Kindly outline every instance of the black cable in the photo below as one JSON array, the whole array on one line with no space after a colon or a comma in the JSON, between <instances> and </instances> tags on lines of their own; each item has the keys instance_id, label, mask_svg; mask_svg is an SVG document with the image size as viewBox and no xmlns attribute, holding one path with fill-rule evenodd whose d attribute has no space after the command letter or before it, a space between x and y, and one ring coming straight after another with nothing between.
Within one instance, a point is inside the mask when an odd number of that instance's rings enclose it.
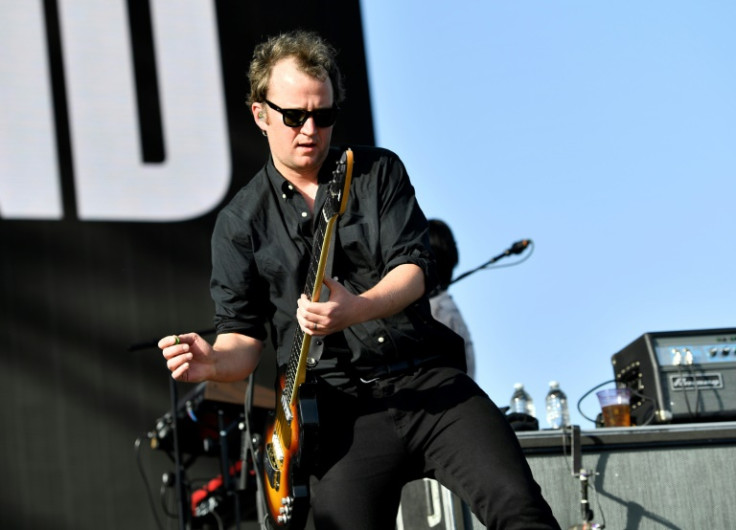
<instances>
[{"instance_id":1,"label":"black cable","mask_svg":"<svg viewBox=\"0 0 736 530\"><path fill-rule=\"evenodd\" d=\"M631 390L632 395L640 398L642 402L647 401L651 402L652 407L652 411L648 418L644 422L639 425L642 426L649 425L654 418L656 414L656 403L654 399L635 390Z\"/></svg>"},{"instance_id":2,"label":"black cable","mask_svg":"<svg viewBox=\"0 0 736 530\"><path fill-rule=\"evenodd\" d=\"M694 365L690 363L688 365L688 370L692 378L695 392L695 411L691 418L696 419L699 415L700 398L698 381L697 376L694 370ZM687 401L687 388L683 387L683 393ZM688 411L690 410L689 401L688 403ZM683 385L685 385L684 380L683 381Z\"/></svg>"},{"instance_id":3,"label":"black cable","mask_svg":"<svg viewBox=\"0 0 736 530\"><path fill-rule=\"evenodd\" d=\"M602 530L606 528L605 521L605 517L597 490L595 486L595 477L599 474L592 470L590 475L588 475L587 485L592 489L595 496L595 501L597 512L589 511L591 521L594 513L600 513L601 523L590 527ZM568 429L570 430L570 435L572 436L572 428L562 428L561 432L562 436L562 448L563 456L567 458L567 435ZM584 468L574 473L569 459L565 458L566 465L571 476L576 477L580 476L580 472L585 472ZM588 497L588 510L590 510L590 497ZM571 444L570 450L573 451L573 444ZM611 382L608 381L602 384L607 384ZM594 390L599 387L595 387ZM591 475L593 479L590 479Z\"/></svg>"},{"instance_id":4,"label":"black cable","mask_svg":"<svg viewBox=\"0 0 736 530\"><path fill-rule=\"evenodd\" d=\"M267 510L265 496L265 487L263 482L262 469L263 464L260 460L261 454L256 446L264 443L259 438L260 434L254 434L252 430L251 415L253 407L253 400L255 384L255 371L248 377L248 385L245 397L244 406L244 416L246 440L244 448L242 473L247 473L247 456L250 454L255 477L255 483L256 489L255 493L256 511L258 521L260 528L267 529ZM242 482L245 485L245 476Z\"/></svg>"},{"instance_id":5,"label":"black cable","mask_svg":"<svg viewBox=\"0 0 736 530\"><path fill-rule=\"evenodd\" d=\"M224 526L222 518L217 514L216 510L210 511L210 515L212 515L216 522L219 530L224 530Z\"/></svg>"},{"instance_id":6,"label":"black cable","mask_svg":"<svg viewBox=\"0 0 736 530\"><path fill-rule=\"evenodd\" d=\"M581 416L591 422L595 424L596 420L590 418L583 413L581 409L581 405L582 401L594 391L600 388L605 385L612 383L617 383L616 379L611 379L613 380L608 380L593 387L589 390L578 400L577 405L577 409Z\"/></svg>"},{"instance_id":7,"label":"black cable","mask_svg":"<svg viewBox=\"0 0 736 530\"><path fill-rule=\"evenodd\" d=\"M530 258L534 251L535 247L533 241L530 241L529 246L529 251L524 258L518 260L511 263L499 264L488 264L482 267L483 270L488 270L516 266L526 261Z\"/></svg>"},{"instance_id":8,"label":"black cable","mask_svg":"<svg viewBox=\"0 0 736 530\"><path fill-rule=\"evenodd\" d=\"M495 262L512 254L513 253L517 253L523 251L523 249L519 251L514 250L514 247L522 242L516 244L501 254L492 258L483 264L463 273L451 280L448 286L457 282L481 270L486 270L519 265L531 257L534 249L534 244L533 240L523 240L528 242L528 247L530 250L524 258L510 264L492 266Z\"/></svg>"},{"instance_id":9,"label":"black cable","mask_svg":"<svg viewBox=\"0 0 736 530\"><path fill-rule=\"evenodd\" d=\"M135 441L134 445L136 456L136 460L139 471L143 480L149 503L149 505L156 521L157 526L160 530L164 530L162 524L158 516L154 501L153 493L142 463L141 458L140 446L141 444L141 437L139 436Z\"/></svg>"},{"instance_id":10,"label":"black cable","mask_svg":"<svg viewBox=\"0 0 736 530\"><path fill-rule=\"evenodd\" d=\"M683 386L683 395L688 413L691 419L694 417L689 400L687 390L685 387L685 376L682 365L678 363L678 374L682 382Z\"/></svg>"},{"instance_id":11,"label":"black cable","mask_svg":"<svg viewBox=\"0 0 736 530\"><path fill-rule=\"evenodd\" d=\"M590 528L605 529L605 517L600 503L600 499L593 480L588 479L587 484L594 491L597 511L600 512L602 523L596 526ZM572 428L562 428L561 432L562 438L562 452L564 457L567 457L567 435L568 429L570 430L570 435L572 436ZM565 458L567 468L571 476L576 477L580 476L580 472L585 472L584 468L578 471L573 471L572 466L569 459ZM593 477L597 476L597 472L591 471ZM592 521L594 512L590 511L590 517ZM573 450L573 444L570 445L571 454ZM590 500L588 500L588 511L590 508ZM611 381L609 381L602 384L607 384Z\"/></svg>"},{"instance_id":12,"label":"black cable","mask_svg":"<svg viewBox=\"0 0 736 530\"><path fill-rule=\"evenodd\" d=\"M606 527L605 521L606 521L605 515L600 501L600 497L598 493L597 489L595 485L595 477L599 475L593 471L593 480L589 481L589 485L593 492L596 500L596 505L597 511L600 515L600 519L602 522L596 527L602 530Z\"/></svg>"},{"instance_id":13,"label":"black cable","mask_svg":"<svg viewBox=\"0 0 736 530\"><path fill-rule=\"evenodd\" d=\"M580 397L577 403L577 409L582 417L595 424L595 420L590 418L583 413L581 409L581 402L594 391L605 385L612 383L618 383L617 379L611 379L603 382L593 387ZM656 403L652 398L632 389L630 389L632 396L637 396L643 401L650 401L653 406L651 415L640 426L648 425L654 419L656 412Z\"/></svg>"},{"instance_id":14,"label":"black cable","mask_svg":"<svg viewBox=\"0 0 736 530\"><path fill-rule=\"evenodd\" d=\"M167 503L166 495L169 490L166 481L162 481L162 482L159 494L162 511L171 519L179 519L178 510L177 512L171 511Z\"/></svg>"}]
</instances>

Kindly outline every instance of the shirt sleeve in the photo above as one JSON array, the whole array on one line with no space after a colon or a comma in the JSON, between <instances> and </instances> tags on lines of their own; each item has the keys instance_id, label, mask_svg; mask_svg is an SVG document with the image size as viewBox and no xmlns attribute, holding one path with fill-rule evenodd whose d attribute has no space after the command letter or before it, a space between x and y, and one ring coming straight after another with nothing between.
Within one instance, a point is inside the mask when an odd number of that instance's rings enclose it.
<instances>
[{"instance_id":1,"label":"shirt sleeve","mask_svg":"<svg viewBox=\"0 0 736 530\"><path fill-rule=\"evenodd\" d=\"M257 271L251 241L248 233L242 228L248 225L243 222L229 209L225 209L218 215L212 237L212 271L210 285L211 295L215 305L214 323L218 333L238 332L260 340L265 340L267 334L264 316L272 312L268 298L267 288Z\"/></svg>"},{"instance_id":2,"label":"shirt sleeve","mask_svg":"<svg viewBox=\"0 0 736 530\"><path fill-rule=\"evenodd\" d=\"M380 196L381 204L379 209L383 258L386 273L400 264L411 263L420 267L425 274L425 292L431 292L437 283L434 261L429 250L428 229L427 220L417 201L415 191L405 167L399 158L392 154L387 165Z\"/></svg>"}]
</instances>

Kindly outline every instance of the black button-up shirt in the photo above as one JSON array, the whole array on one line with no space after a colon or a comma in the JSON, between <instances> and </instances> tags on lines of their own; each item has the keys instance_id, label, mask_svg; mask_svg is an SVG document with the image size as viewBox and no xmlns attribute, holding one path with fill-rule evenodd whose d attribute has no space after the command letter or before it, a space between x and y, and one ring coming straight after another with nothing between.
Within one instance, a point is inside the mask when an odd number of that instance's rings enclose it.
<instances>
[{"instance_id":1,"label":"black button-up shirt","mask_svg":"<svg viewBox=\"0 0 736 530\"><path fill-rule=\"evenodd\" d=\"M303 197L278 172L270 160L219 214L213 234L211 291L215 306L215 323L218 333L237 332L262 340L266 339L268 324L280 366L287 363L297 325L296 316L297 300L304 289L311 256L312 234L315 222ZM378 148L354 147L354 167L346 209L336 223L335 254L332 275L351 292L359 294L373 287L392 269L401 264L414 263L424 271L426 292L430 292L435 284L434 263L429 250L426 219L417 203L413 187L399 158L390 151ZM436 337L437 323L431 316L426 294L406 309L389 318L360 323L325 339L325 351L316 371L324 376L330 373L356 376L379 366L413 357L422 357L443 352L431 352L441 347ZM321 169L314 211L319 212L326 201L326 186L341 152L333 148Z\"/></svg>"}]
</instances>

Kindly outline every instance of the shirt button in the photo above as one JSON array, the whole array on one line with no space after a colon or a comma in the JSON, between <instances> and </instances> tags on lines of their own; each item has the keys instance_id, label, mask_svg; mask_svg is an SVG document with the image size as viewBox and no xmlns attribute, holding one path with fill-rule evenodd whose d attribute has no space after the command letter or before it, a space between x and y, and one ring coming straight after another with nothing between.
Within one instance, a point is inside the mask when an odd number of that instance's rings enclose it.
<instances>
[{"instance_id":1,"label":"shirt button","mask_svg":"<svg viewBox=\"0 0 736 530\"><path fill-rule=\"evenodd\" d=\"M294 189L292 184L289 184L288 187L289 190L293 190Z\"/></svg>"},{"instance_id":2,"label":"shirt button","mask_svg":"<svg viewBox=\"0 0 736 530\"><path fill-rule=\"evenodd\" d=\"M303 212L302 211L301 216L304 218L308 217L308 213L307 212Z\"/></svg>"},{"instance_id":3,"label":"shirt button","mask_svg":"<svg viewBox=\"0 0 736 530\"><path fill-rule=\"evenodd\" d=\"M286 194L282 194L282 198L285 199L286 199L287 195Z\"/></svg>"},{"instance_id":4,"label":"shirt button","mask_svg":"<svg viewBox=\"0 0 736 530\"><path fill-rule=\"evenodd\" d=\"M383 343L385 342L385 338L382 336L381 336L377 338L377 342L382 344Z\"/></svg>"}]
</instances>

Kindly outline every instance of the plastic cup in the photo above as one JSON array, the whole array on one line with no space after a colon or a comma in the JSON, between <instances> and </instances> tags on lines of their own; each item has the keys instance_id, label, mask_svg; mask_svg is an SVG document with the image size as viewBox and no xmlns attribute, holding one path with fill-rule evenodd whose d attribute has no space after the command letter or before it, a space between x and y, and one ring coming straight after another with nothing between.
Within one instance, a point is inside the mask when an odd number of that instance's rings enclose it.
<instances>
[{"instance_id":1,"label":"plastic cup","mask_svg":"<svg viewBox=\"0 0 736 530\"><path fill-rule=\"evenodd\" d=\"M617 388L602 390L596 393L598 397L602 411L604 427L626 427L631 426L630 405L630 397L631 393L629 388Z\"/></svg>"}]
</instances>

